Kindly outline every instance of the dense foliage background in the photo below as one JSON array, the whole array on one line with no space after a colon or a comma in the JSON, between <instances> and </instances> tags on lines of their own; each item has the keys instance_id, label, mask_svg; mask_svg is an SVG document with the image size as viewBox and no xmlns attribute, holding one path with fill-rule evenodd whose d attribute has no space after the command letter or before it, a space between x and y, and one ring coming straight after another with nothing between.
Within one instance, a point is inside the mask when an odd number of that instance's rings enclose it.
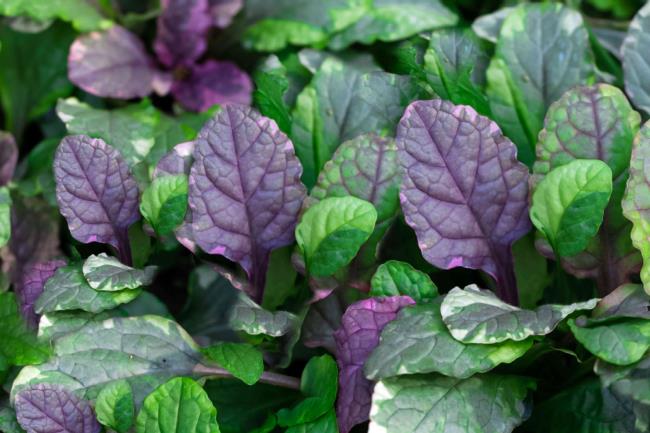
<instances>
[{"instance_id":1,"label":"dense foliage background","mask_svg":"<svg viewBox=\"0 0 650 433\"><path fill-rule=\"evenodd\" d=\"M395 0L0 0L0 291L0 431L38 433L228 433L313 432L430 433L571 432L626 433L650 431L650 126L644 123L650 113L650 6L636 0L593 0L557 2Z\"/></svg>"}]
</instances>

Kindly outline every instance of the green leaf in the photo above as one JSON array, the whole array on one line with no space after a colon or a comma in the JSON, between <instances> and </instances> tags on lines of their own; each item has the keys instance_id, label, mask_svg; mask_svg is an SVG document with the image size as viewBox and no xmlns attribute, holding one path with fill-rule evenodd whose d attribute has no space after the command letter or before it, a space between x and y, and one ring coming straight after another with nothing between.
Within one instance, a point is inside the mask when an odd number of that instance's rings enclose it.
<instances>
[{"instance_id":1,"label":"green leaf","mask_svg":"<svg viewBox=\"0 0 650 433\"><path fill-rule=\"evenodd\" d=\"M60 311L43 314L40 319L38 329L38 337L42 340L52 341L66 335L77 331L85 326L89 323L95 321L102 321L118 315L118 311L114 309L95 314L83 311L74 310L70 311Z\"/></svg>"},{"instance_id":2,"label":"green leaf","mask_svg":"<svg viewBox=\"0 0 650 433\"><path fill-rule=\"evenodd\" d=\"M19 425L17 421L15 412L12 408L8 407L0 407L0 430L4 433L25 433L23 429Z\"/></svg>"},{"instance_id":3,"label":"green leaf","mask_svg":"<svg viewBox=\"0 0 650 433\"><path fill-rule=\"evenodd\" d=\"M313 432L324 433L339 433L335 411L332 409L324 415L310 422L289 427L284 433L309 433Z\"/></svg>"},{"instance_id":4,"label":"green leaf","mask_svg":"<svg viewBox=\"0 0 650 433\"><path fill-rule=\"evenodd\" d=\"M19 16L26 15L38 21L46 21L56 19L71 22L75 29L81 32L85 32L109 28L112 24L110 20L104 18L93 4L83 0L62 0L48 1L44 2L39 0L5 0L0 5L0 14L8 16Z\"/></svg>"},{"instance_id":5,"label":"green leaf","mask_svg":"<svg viewBox=\"0 0 650 433\"><path fill-rule=\"evenodd\" d=\"M636 14L629 26L627 34L620 49L624 73L625 89L630 98L637 107L648 113L650 112L650 87L644 78L645 72L648 67L648 55L649 51L648 44L648 37L650 30L650 7L646 3Z\"/></svg>"},{"instance_id":6,"label":"green leaf","mask_svg":"<svg viewBox=\"0 0 650 433\"><path fill-rule=\"evenodd\" d=\"M531 418L525 423L526 430L535 433L545 433L549 432L558 433L630 433L637 432L634 428L634 416L629 406L621 402L607 390L602 389L597 380L591 379L571 388L565 390L536 406Z\"/></svg>"},{"instance_id":7,"label":"green leaf","mask_svg":"<svg viewBox=\"0 0 650 433\"><path fill-rule=\"evenodd\" d=\"M110 383L101 390L97 397L95 408L97 419L101 424L119 433L125 433L130 429L133 424L135 416L135 409L132 389L128 382L124 380L118 380Z\"/></svg>"},{"instance_id":8,"label":"green leaf","mask_svg":"<svg viewBox=\"0 0 650 433\"><path fill-rule=\"evenodd\" d=\"M335 360L329 355L323 355L319 357L312 357L306 365L301 378L301 390L305 397L302 401L292 408L280 410L277 415L279 425L285 427L295 426L313 421L325 414L332 409L335 401L338 388L338 371Z\"/></svg>"},{"instance_id":9,"label":"green leaf","mask_svg":"<svg viewBox=\"0 0 650 433\"><path fill-rule=\"evenodd\" d=\"M43 292L35 304L35 311L40 314L56 311L75 310L82 310L94 313L110 309L133 300L140 294L140 290L129 289L117 291L98 291L92 288L84 276L81 264L73 264L58 269L54 275L46 282Z\"/></svg>"},{"instance_id":10,"label":"green leaf","mask_svg":"<svg viewBox=\"0 0 650 433\"><path fill-rule=\"evenodd\" d=\"M452 28L436 31L432 33L429 45L424 57L424 69L427 81L433 90L440 98L449 100L457 104L471 105L481 114L489 116L490 112L489 103L483 91L489 58L485 44L474 33L471 29Z\"/></svg>"},{"instance_id":11,"label":"green leaf","mask_svg":"<svg viewBox=\"0 0 650 433\"><path fill-rule=\"evenodd\" d=\"M505 18L516 8L512 7L503 7L493 12L483 15L475 19L471 26L473 31L481 38L493 43L497 43L498 37Z\"/></svg>"},{"instance_id":12,"label":"green leaf","mask_svg":"<svg viewBox=\"0 0 650 433\"><path fill-rule=\"evenodd\" d=\"M624 284L609 294L601 300L593 311L591 316L588 320L588 325L607 323L623 318L639 318L650 319L650 296L644 292L643 286L636 284Z\"/></svg>"},{"instance_id":13,"label":"green leaf","mask_svg":"<svg viewBox=\"0 0 650 433\"><path fill-rule=\"evenodd\" d=\"M292 119L289 105L284 101L284 96L289 88L289 81L286 67L282 64L277 56L271 55L259 71L254 74L255 90L253 93L253 98L255 105L263 115L271 118L277 122L279 129L288 134L291 132L291 125Z\"/></svg>"},{"instance_id":14,"label":"green leaf","mask_svg":"<svg viewBox=\"0 0 650 433\"><path fill-rule=\"evenodd\" d=\"M39 342L34 334L28 329L19 312L15 295L11 292L0 292L0 329L0 357L3 357L9 365L19 365L36 364L47 360L50 354L50 350L46 345Z\"/></svg>"},{"instance_id":15,"label":"green leaf","mask_svg":"<svg viewBox=\"0 0 650 433\"><path fill-rule=\"evenodd\" d=\"M233 330L246 332L251 335L267 335L273 337L280 337L290 332L297 321L297 316L291 313L284 311L278 311L272 312L264 309L254 302L249 297L242 293L239 297L238 301L234 304L229 314L229 323Z\"/></svg>"},{"instance_id":16,"label":"green leaf","mask_svg":"<svg viewBox=\"0 0 650 433\"><path fill-rule=\"evenodd\" d=\"M97 109L74 98L69 98L58 102L56 110L58 116L65 124L69 134L84 134L97 138L101 138L120 152L130 167L143 161L154 147L156 128L160 120L161 114L146 98L137 104L132 104L125 107L112 110Z\"/></svg>"},{"instance_id":17,"label":"green leaf","mask_svg":"<svg viewBox=\"0 0 650 433\"><path fill-rule=\"evenodd\" d=\"M210 400L207 394L199 384L190 378L179 377L174 378L160 386L145 398L142 408L137 418L136 433L219 433L219 427L216 420L216 409Z\"/></svg>"},{"instance_id":18,"label":"green leaf","mask_svg":"<svg viewBox=\"0 0 650 433\"><path fill-rule=\"evenodd\" d=\"M550 283L551 279L548 269L548 261L539 253L535 247L534 233L532 232L513 243L512 252L514 260L514 268L519 294L519 303L520 307L529 309L534 308L543 296L545 287Z\"/></svg>"},{"instance_id":19,"label":"green leaf","mask_svg":"<svg viewBox=\"0 0 650 433\"><path fill-rule=\"evenodd\" d=\"M0 247L5 246L8 242L11 236L11 198L9 188L5 186L0 187Z\"/></svg>"},{"instance_id":20,"label":"green leaf","mask_svg":"<svg viewBox=\"0 0 650 433\"><path fill-rule=\"evenodd\" d=\"M612 191L612 172L608 165L599 160L576 160L551 170L537 186L533 195L530 214L533 224L542 232L558 255L562 257L575 255L584 250L598 231L603 220L603 215Z\"/></svg>"},{"instance_id":21,"label":"green leaf","mask_svg":"<svg viewBox=\"0 0 650 433\"><path fill-rule=\"evenodd\" d=\"M518 158L529 166L533 164L538 133L542 128L542 124L547 108L563 94L566 90L594 79L594 65L587 32L580 13L558 3L521 4L508 14L501 28L494 56L487 72L487 91L494 120L501 126L505 134L518 145ZM571 51L571 55L562 56L557 54Z\"/></svg>"},{"instance_id":22,"label":"green leaf","mask_svg":"<svg viewBox=\"0 0 650 433\"><path fill-rule=\"evenodd\" d=\"M67 59L69 48L75 35L67 25L60 23L55 23L46 30L35 34L15 32L7 25L0 27L0 100L5 118L5 129L13 133L20 144L24 128L28 122L39 117L48 111L58 98L67 96L74 89L67 78ZM37 0L33 2L44 3Z\"/></svg>"},{"instance_id":23,"label":"green leaf","mask_svg":"<svg viewBox=\"0 0 650 433\"><path fill-rule=\"evenodd\" d=\"M399 375L421 373L438 373L457 378L466 378L478 373L486 372L503 363L509 363L524 355L534 342L530 338L522 341L507 341L490 345L482 344L464 344L453 338L443 322L440 313L441 298L430 304L417 306L402 309L395 320L387 324L382 332L380 342L366 362L364 371L369 380L377 380Z\"/></svg>"},{"instance_id":24,"label":"green leaf","mask_svg":"<svg viewBox=\"0 0 650 433\"><path fill-rule=\"evenodd\" d=\"M222 433L236 433L249 432L262 424L271 416L275 422L275 411L292 405L300 399L300 392L259 382L251 386L235 379L208 380L204 386L211 400L217 408L217 419Z\"/></svg>"},{"instance_id":25,"label":"green leaf","mask_svg":"<svg viewBox=\"0 0 650 433\"><path fill-rule=\"evenodd\" d=\"M628 365L639 361L650 348L650 320L644 319L628 319L598 326L580 326L580 319L568 321L569 326L576 339L591 353L609 363L617 365Z\"/></svg>"},{"instance_id":26,"label":"green leaf","mask_svg":"<svg viewBox=\"0 0 650 433\"><path fill-rule=\"evenodd\" d=\"M94 400L103 388L114 381L125 380L131 385L136 406L157 386L174 376L194 376L193 370L201 360L199 348L189 335L175 322L157 316L148 315L137 317L113 318L99 321L92 321L76 331L58 338L53 342L54 356L46 363L23 368L13 383L12 397L21 390L37 383L47 382L61 385L85 399Z\"/></svg>"},{"instance_id":27,"label":"green leaf","mask_svg":"<svg viewBox=\"0 0 650 433\"><path fill-rule=\"evenodd\" d=\"M645 169L650 161L650 124L646 123L639 131L634 141L630 163L630 173L622 203L623 212L626 218L631 221L633 226L631 234L633 245L640 251L643 258L643 265L641 269L641 277L646 293L650 294L650 244L647 240L650 235L650 209L647 204L650 199L650 170Z\"/></svg>"},{"instance_id":28,"label":"green leaf","mask_svg":"<svg viewBox=\"0 0 650 433\"><path fill-rule=\"evenodd\" d=\"M97 291L114 292L126 289L136 289L151 284L154 276L158 268L155 266L149 266L142 270L136 269L122 264L117 258L102 254L89 256L85 261L82 268L84 276L91 287Z\"/></svg>"},{"instance_id":29,"label":"green leaf","mask_svg":"<svg viewBox=\"0 0 650 433\"><path fill-rule=\"evenodd\" d=\"M320 171L341 143L365 133L372 132L384 135L393 135L398 121L408 103L417 98L420 91L410 78L378 71L365 73L330 56L323 62L310 83L298 96L293 113L293 120L291 135L298 156L304 168L303 181L308 187L312 187Z\"/></svg>"},{"instance_id":30,"label":"green leaf","mask_svg":"<svg viewBox=\"0 0 650 433\"><path fill-rule=\"evenodd\" d=\"M377 41L389 42L404 39L424 31L456 25L458 17L453 11L446 7L443 1L437 0L374 0L366 2L367 7L360 19L332 37L329 46L334 49L338 50L358 42L366 44L371 44Z\"/></svg>"},{"instance_id":31,"label":"green leaf","mask_svg":"<svg viewBox=\"0 0 650 433\"><path fill-rule=\"evenodd\" d=\"M26 171L18 182L18 186L21 194L31 197L41 194L52 206L56 206L56 197L55 193L56 185L52 168L54 159L55 152L60 142L59 138L46 139L37 144L29 153L23 163Z\"/></svg>"},{"instance_id":32,"label":"green leaf","mask_svg":"<svg viewBox=\"0 0 650 433\"><path fill-rule=\"evenodd\" d=\"M188 179L186 175L177 175L175 176L162 176L155 178L142 194L140 206L140 211L147 221L154 229L159 236L165 236L169 234L184 221L188 202Z\"/></svg>"},{"instance_id":33,"label":"green leaf","mask_svg":"<svg viewBox=\"0 0 650 433\"><path fill-rule=\"evenodd\" d=\"M248 385L253 385L259 380L264 370L264 366L262 354L260 351L250 344L221 342L215 345L202 349L202 353L228 371Z\"/></svg>"},{"instance_id":34,"label":"green leaf","mask_svg":"<svg viewBox=\"0 0 650 433\"><path fill-rule=\"evenodd\" d=\"M487 374L474 376L467 379L457 379L435 375L426 375L404 376L382 380L375 385L371 407L369 433L425 433L436 432L481 433L510 432L526 418L526 405L524 401L530 389L534 388L534 382L528 378Z\"/></svg>"},{"instance_id":35,"label":"green leaf","mask_svg":"<svg viewBox=\"0 0 650 433\"><path fill-rule=\"evenodd\" d=\"M465 343L492 344L508 340L521 341L533 335L545 335L553 331L559 323L574 312L584 310L591 310L596 306L598 299L567 305L550 304L541 306L534 310L526 310L507 304L496 297L492 291L479 289L476 285L470 285L462 289L457 287L451 290L444 299L441 308L441 315L450 332L454 338Z\"/></svg>"},{"instance_id":36,"label":"green leaf","mask_svg":"<svg viewBox=\"0 0 650 433\"><path fill-rule=\"evenodd\" d=\"M419 303L428 301L434 299L438 294L437 286L433 283L428 275L416 269L408 263L395 260L389 260L378 267L371 280L370 296L386 296L407 295Z\"/></svg>"},{"instance_id":37,"label":"green leaf","mask_svg":"<svg viewBox=\"0 0 650 433\"><path fill-rule=\"evenodd\" d=\"M260 51L278 51L290 44L302 46L315 45L322 45L327 41L328 35L346 27L366 11L358 1L350 0L328 0L315 2L310 0L277 0L271 3L265 0L250 0L246 5L246 11L249 19L257 21L245 31L243 42L245 46Z\"/></svg>"},{"instance_id":38,"label":"green leaf","mask_svg":"<svg viewBox=\"0 0 650 433\"><path fill-rule=\"evenodd\" d=\"M366 241L373 231L377 217L377 213L373 205L363 200L348 196L327 198L314 205L304 213L296 229L296 241L305 259L307 269L310 275L320 277L329 276L347 264L354 258L362 244Z\"/></svg>"}]
</instances>

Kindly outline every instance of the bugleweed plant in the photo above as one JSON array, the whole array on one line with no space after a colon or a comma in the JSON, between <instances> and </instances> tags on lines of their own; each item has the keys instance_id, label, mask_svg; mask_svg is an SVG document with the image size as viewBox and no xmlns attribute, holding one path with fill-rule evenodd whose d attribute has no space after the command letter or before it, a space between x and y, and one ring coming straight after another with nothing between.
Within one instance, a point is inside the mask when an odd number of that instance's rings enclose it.
<instances>
[{"instance_id":1,"label":"bugleweed plant","mask_svg":"<svg viewBox=\"0 0 650 433\"><path fill-rule=\"evenodd\" d=\"M581 0L536 3L488 0L0 0L0 326L0 431L7 433L650 433L650 122L650 21L650 7L637 0Z\"/></svg>"}]
</instances>

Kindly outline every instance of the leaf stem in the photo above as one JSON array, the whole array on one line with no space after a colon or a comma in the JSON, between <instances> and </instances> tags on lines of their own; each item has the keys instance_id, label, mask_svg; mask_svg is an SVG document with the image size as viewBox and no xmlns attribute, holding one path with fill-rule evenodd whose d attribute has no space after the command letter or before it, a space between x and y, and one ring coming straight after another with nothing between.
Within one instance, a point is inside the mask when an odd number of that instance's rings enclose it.
<instances>
[{"instance_id":1,"label":"leaf stem","mask_svg":"<svg viewBox=\"0 0 650 433\"><path fill-rule=\"evenodd\" d=\"M264 371L261 376L259 382L290 389L296 390L300 390L300 379L274 372ZM201 364L197 364L193 370L196 373L203 376L207 376L215 378L234 378L233 374L223 368L214 366L208 366Z\"/></svg>"}]
</instances>

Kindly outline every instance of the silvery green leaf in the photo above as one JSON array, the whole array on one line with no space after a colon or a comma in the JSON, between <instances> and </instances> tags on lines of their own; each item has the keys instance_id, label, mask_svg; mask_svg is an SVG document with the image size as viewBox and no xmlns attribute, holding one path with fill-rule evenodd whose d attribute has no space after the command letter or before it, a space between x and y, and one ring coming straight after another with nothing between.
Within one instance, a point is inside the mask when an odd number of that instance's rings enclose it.
<instances>
[{"instance_id":1,"label":"silvery green leaf","mask_svg":"<svg viewBox=\"0 0 650 433\"><path fill-rule=\"evenodd\" d=\"M142 291L138 290L123 290L111 292L98 291L92 288L85 278L80 264L73 264L58 269L54 275L46 282L43 292L35 303L35 312L41 314L55 311L80 310L95 313L110 309L129 302L136 298Z\"/></svg>"},{"instance_id":2,"label":"silvery green leaf","mask_svg":"<svg viewBox=\"0 0 650 433\"><path fill-rule=\"evenodd\" d=\"M133 390L136 406L158 385L175 376L192 376L194 367L202 360L199 349L190 336L176 322L156 316L149 316L114 318L92 322L72 333L62 336L53 342L54 354L47 363L24 367L13 382L12 396L31 385L44 382L59 384L85 399L94 400L103 387L114 381L123 379L129 382Z\"/></svg>"},{"instance_id":3,"label":"silvery green leaf","mask_svg":"<svg viewBox=\"0 0 650 433\"><path fill-rule=\"evenodd\" d=\"M577 311L593 309L599 300L597 298L582 302L566 305L549 304L541 306L534 310L525 310L508 304L498 299L494 293L488 290L479 289L476 285L469 285L463 289L456 287L449 292L443 301L441 308L442 319L455 339L467 343L492 344L509 340L520 341L534 335L545 335L553 331L558 324L568 316Z\"/></svg>"},{"instance_id":4,"label":"silvery green leaf","mask_svg":"<svg viewBox=\"0 0 650 433\"><path fill-rule=\"evenodd\" d=\"M430 304L404 308L393 321L387 324L382 333L379 345L365 363L365 376L372 380L376 380L399 375L421 373L437 373L456 378L467 378L476 373L486 372L502 363L509 363L522 356L532 345L532 338L521 341L507 341L491 345L461 343L452 337L445 325L440 314L440 304L443 299L439 298Z\"/></svg>"},{"instance_id":5,"label":"silvery green leaf","mask_svg":"<svg viewBox=\"0 0 650 433\"><path fill-rule=\"evenodd\" d=\"M237 331L242 331L252 335L257 335L262 334L274 337L278 337L287 334L293 327L297 320L297 316L291 313L284 311L280 311L272 312L264 309L249 298L248 296L241 294L238 301L232 308L229 321L232 328Z\"/></svg>"},{"instance_id":6,"label":"silvery green leaf","mask_svg":"<svg viewBox=\"0 0 650 433\"><path fill-rule=\"evenodd\" d=\"M509 433L524 420L527 413L525 399L530 389L535 387L533 380L522 377L485 374L473 376L467 379L458 379L435 375L418 375L397 377L382 380L375 385L370 419L369 433Z\"/></svg>"},{"instance_id":7,"label":"silvery green leaf","mask_svg":"<svg viewBox=\"0 0 650 433\"><path fill-rule=\"evenodd\" d=\"M149 266L141 270L123 264L116 258L102 253L98 255L92 255L85 260L82 268L84 276L92 288L99 291L113 292L128 289L134 289L151 284L157 270L157 266Z\"/></svg>"},{"instance_id":8,"label":"silvery green leaf","mask_svg":"<svg viewBox=\"0 0 650 433\"><path fill-rule=\"evenodd\" d=\"M77 331L89 323L95 321L102 321L117 315L117 309L105 311L96 314L83 311L58 311L47 313L41 316L38 326L38 337L44 340L51 341L59 338L63 336Z\"/></svg>"},{"instance_id":9,"label":"silvery green leaf","mask_svg":"<svg viewBox=\"0 0 650 433\"><path fill-rule=\"evenodd\" d=\"M625 86L626 92L634 104L634 105L650 114L650 84L647 79L647 71L650 66L650 4L647 4L639 10L630 24L627 35L624 40L621 49L623 60L623 66Z\"/></svg>"},{"instance_id":10,"label":"silvery green leaf","mask_svg":"<svg viewBox=\"0 0 650 433\"><path fill-rule=\"evenodd\" d=\"M512 7L504 7L494 12L480 16L473 22L471 27L474 32L480 37L493 43L496 43L504 20L516 8Z\"/></svg>"}]
</instances>

